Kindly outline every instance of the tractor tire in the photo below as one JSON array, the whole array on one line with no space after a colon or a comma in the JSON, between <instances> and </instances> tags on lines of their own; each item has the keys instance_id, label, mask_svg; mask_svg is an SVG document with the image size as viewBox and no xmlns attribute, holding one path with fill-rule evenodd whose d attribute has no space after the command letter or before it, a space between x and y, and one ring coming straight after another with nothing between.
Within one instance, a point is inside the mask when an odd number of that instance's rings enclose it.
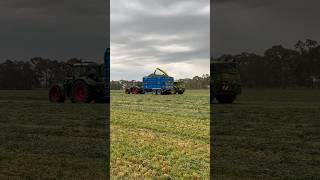
<instances>
[{"instance_id":1,"label":"tractor tire","mask_svg":"<svg viewBox=\"0 0 320 180\"><path fill-rule=\"evenodd\" d=\"M90 103L92 100L91 88L83 81L82 80L78 80L74 82L72 89L72 96L71 101L74 103Z\"/></svg>"},{"instance_id":2,"label":"tractor tire","mask_svg":"<svg viewBox=\"0 0 320 180\"><path fill-rule=\"evenodd\" d=\"M183 94L185 92L183 91L178 91L178 94Z\"/></svg>"},{"instance_id":3,"label":"tractor tire","mask_svg":"<svg viewBox=\"0 0 320 180\"><path fill-rule=\"evenodd\" d=\"M59 87L61 86L55 85L51 87L49 91L49 98L50 102L57 103L63 103L65 101L65 97L61 88Z\"/></svg>"},{"instance_id":4,"label":"tractor tire","mask_svg":"<svg viewBox=\"0 0 320 180\"><path fill-rule=\"evenodd\" d=\"M124 91L125 94L130 94L130 89L125 89L125 93Z\"/></svg>"},{"instance_id":5,"label":"tractor tire","mask_svg":"<svg viewBox=\"0 0 320 180\"><path fill-rule=\"evenodd\" d=\"M234 103L232 102L236 99L236 95L230 95L226 96L215 96L215 97L219 103L224 104L229 104Z\"/></svg>"},{"instance_id":6,"label":"tractor tire","mask_svg":"<svg viewBox=\"0 0 320 180\"><path fill-rule=\"evenodd\" d=\"M139 94L140 92L139 88L135 87L133 87L131 93L134 94Z\"/></svg>"}]
</instances>

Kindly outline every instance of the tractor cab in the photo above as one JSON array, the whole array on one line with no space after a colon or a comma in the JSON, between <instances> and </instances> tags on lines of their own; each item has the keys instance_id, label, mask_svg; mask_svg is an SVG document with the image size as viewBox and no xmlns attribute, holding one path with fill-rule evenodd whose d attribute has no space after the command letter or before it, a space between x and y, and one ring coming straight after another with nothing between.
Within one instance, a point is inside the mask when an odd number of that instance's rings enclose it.
<instances>
[{"instance_id":1,"label":"tractor cab","mask_svg":"<svg viewBox=\"0 0 320 180\"><path fill-rule=\"evenodd\" d=\"M77 79L83 77L87 77L92 79L96 81L102 81L104 74L103 66L93 62L86 62L82 63L77 63L72 65L73 69L73 79Z\"/></svg>"}]
</instances>

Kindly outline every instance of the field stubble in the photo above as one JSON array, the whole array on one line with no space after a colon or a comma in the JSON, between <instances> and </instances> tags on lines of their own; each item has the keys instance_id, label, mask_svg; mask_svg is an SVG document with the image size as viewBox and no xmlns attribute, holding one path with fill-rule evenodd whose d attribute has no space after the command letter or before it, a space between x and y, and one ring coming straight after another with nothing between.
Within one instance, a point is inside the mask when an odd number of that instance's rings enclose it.
<instances>
[{"instance_id":1,"label":"field stubble","mask_svg":"<svg viewBox=\"0 0 320 180\"><path fill-rule=\"evenodd\" d=\"M190 90L182 95L127 95L120 91L112 91L111 96L111 174L112 178L175 178L196 178L209 179L210 157L210 151L209 118L210 114L209 97L209 90Z\"/></svg>"},{"instance_id":2,"label":"field stubble","mask_svg":"<svg viewBox=\"0 0 320 180\"><path fill-rule=\"evenodd\" d=\"M39 90L41 91L0 91L0 175L0 179L106 179L106 174L107 144L105 140L108 133L106 130L106 118L107 106L96 104L73 104L69 102L64 104L54 104L49 102L47 95L47 91Z\"/></svg>"},{"instance_id":3,"label":"field stubble","mask_svg":"<svg viewBox=\"0 0 320 180\"><path fill-rule=\"evenodd\" d=\"M249 89L245 89L242 94L234 104L228 105L215 104L211 106L211 111L214 122L215 137L216 139L213 150L216 154L216 159L213 161L215 169L215 176L219 179L315 179L320 178L320 90L294 89L263 89L257 90Z\"/></svg>"}]
</instances>

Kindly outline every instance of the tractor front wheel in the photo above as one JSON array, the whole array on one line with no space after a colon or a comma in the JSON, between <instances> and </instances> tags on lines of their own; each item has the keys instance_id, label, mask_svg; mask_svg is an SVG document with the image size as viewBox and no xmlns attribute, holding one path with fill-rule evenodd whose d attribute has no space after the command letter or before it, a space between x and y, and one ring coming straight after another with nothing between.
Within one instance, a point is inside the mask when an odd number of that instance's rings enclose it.
<instances>
[{"instance_id":1,"label":"tractor front wheel","mask_svg":"<svg viewBox=\"0 0 320 180\"><path fill-rule=\"evenodd\" d=\"M51 87L49 91L49 98L51 102L56 103L61 103L65 101L65 97L61 88L59 87L61 86L55 85Z\"/></svg>"},{"instance_id":2,"label":"tractor front wheel","mask_svg":"<svg viewBox=\"0 0 320 180\"><path fill-rule=\"evenodd\" d=\"M88 103L92 101L91 93L90 88L85 82L81 80L77 80L73 85L72 92L72 102L79 103Z\"/></svg>"}]
</instances>

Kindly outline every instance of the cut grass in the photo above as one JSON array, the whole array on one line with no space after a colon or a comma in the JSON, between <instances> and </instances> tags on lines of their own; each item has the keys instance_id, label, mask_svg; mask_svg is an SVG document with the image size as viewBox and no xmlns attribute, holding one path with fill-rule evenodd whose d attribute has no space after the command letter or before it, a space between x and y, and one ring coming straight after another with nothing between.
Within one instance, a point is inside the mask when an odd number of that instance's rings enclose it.
<instances>
[{"instance_id":1,"label":"cut grass","mask_svg":"<svg viewBox=\"0 0 320 180\"><path fill-rule=\"evenodd\" d=\"M111 177L115 179L150 178L198 178L209 179L210 159L209 114L209 90L189 90L183 95L126 95L121 91L112 91L111 108Z\"/></svg>"},{"instance_id":2,"label":"cut grass","mask_svg":"<svg viewBox=\"0 0 320 180\"><path fill-rule=\"evenodd\" d=\"M214 162L217 168L215 172L218 179L316 179L320 177L320 90L307 90L303 89L291 90L290 89L282 90L269 89L263 90L255 90L245 89L242 94L234 104L230 105L225 105L215 104L211 107L212 116L215 121L216 141L214 149L216 153L216 158Z\"/></svg>"},{"instance_id":3,"label":"cut grass","mask_svg":"<svg viewBox=\"0 0 320 180\"><path fill-rule=\"evenodd\" d=\"M105 140L107 134L106 127L106 105L90 104L55 104L48 102L47 91L0 91L0 179L106 179L106 174L107 144Z\"/></svg>"}]
</instances>

